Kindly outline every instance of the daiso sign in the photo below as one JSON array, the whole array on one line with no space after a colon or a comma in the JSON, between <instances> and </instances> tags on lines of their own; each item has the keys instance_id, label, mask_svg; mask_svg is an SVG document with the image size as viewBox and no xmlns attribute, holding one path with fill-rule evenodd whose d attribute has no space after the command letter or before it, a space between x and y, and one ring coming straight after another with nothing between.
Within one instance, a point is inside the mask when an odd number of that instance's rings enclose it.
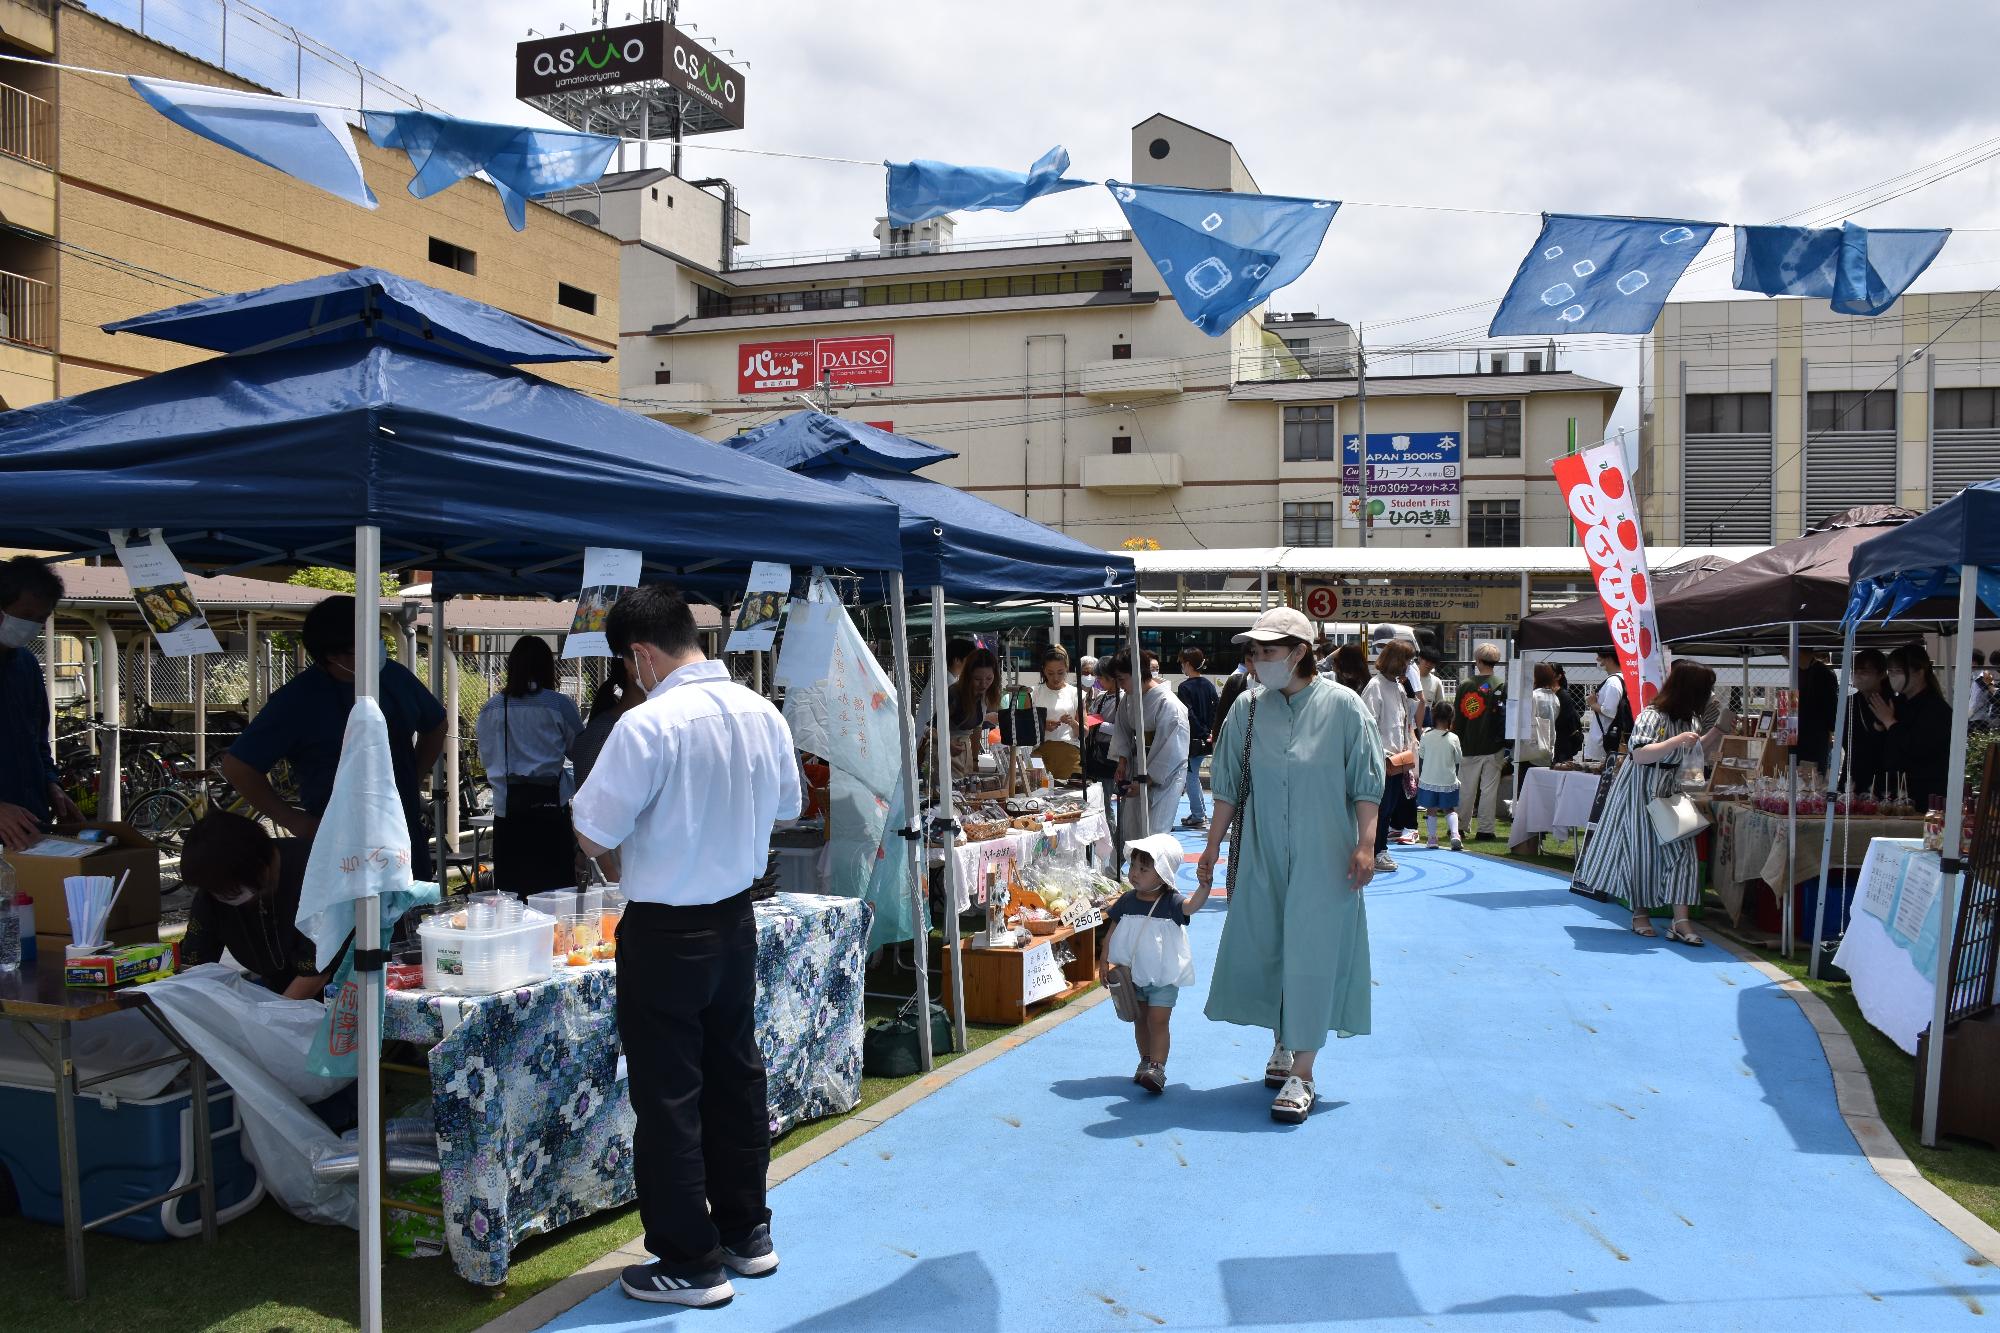
<instances>
[{"instance_id":1,"label":"daiso sign","mask_svg":"<svg viewBox=\"0 0 2000 1333\"><path fill-rule=\"evenodd\" d=\"M821 384L848 386L886 386L894 383L894 335L876 335L827 339L739 344L737 358L739 394L805 391Z\"/></svg>"},{"instance_id":2,"label":"daiso sign","mask_svg":"<svg viewBox=\"0 0 2000 1333\"><path fill-rule=\"evenodd\" d=\"M894 359L894 335L819 340L817 346L820 381L840 385L893 385Z\"/></svg>"}]
</instances>

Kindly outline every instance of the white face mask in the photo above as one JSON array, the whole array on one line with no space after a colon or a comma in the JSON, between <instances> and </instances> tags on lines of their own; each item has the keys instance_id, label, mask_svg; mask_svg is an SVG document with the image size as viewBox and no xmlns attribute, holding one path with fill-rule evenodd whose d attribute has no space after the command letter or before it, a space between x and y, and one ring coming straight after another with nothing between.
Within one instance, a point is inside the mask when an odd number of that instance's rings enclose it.
<instances>
[{"instance_id":1,"label":"white face mask","mask_svg":"<svg viewBox=\"0 0 2000 1333\"><path fill-rule=\"evenodd\" d=\"M1274 660L1254 660L1253 667L1259 684L1272 689L1283 689L1293 681L1296 669L1296 661L1288 654L1286 658Z\"/></svg>"},{"instance_id":2,"label":"white face mask","mask_svg":"<svg viewBox=\"0 0 2000 1333\"><path fill-rule=\"evenodd\" d=\"M24 647L42 635L43 623L8 614L0 615L0 649L16 649Z\"/></svg>"},{"instance_id":3,"label":"white face mask","mask_svg":"<svg viewBox=\"0 0 2000 1333\"><path fill-rule=\"evenodd\" d=\"M1897 693L1903 693L1908 683L1908 677L1907 672L1892 668L1888 673L1888 681L1892 690Z\"/></svg>"}]
</instances>

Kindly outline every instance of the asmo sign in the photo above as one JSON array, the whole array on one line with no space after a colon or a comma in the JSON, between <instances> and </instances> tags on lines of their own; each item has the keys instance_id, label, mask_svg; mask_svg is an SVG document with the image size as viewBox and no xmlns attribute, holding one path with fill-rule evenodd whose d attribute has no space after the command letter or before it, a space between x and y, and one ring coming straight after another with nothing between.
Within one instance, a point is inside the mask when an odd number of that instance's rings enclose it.
<instances>
[{"instance_id":1,"label":"asmo sign","mask_svg":"<svg viewBox=\"0 0 2000 1333\"><path fill-rule=\"evenodd\" d=\"M744 77L700 44L663 21L653 21L520 43L517 47L516 96L524 99L554 94L598 90L634 84L663 82L708 106L719 118L740 129L744 123Z\"/></svg>"}]
</instances>

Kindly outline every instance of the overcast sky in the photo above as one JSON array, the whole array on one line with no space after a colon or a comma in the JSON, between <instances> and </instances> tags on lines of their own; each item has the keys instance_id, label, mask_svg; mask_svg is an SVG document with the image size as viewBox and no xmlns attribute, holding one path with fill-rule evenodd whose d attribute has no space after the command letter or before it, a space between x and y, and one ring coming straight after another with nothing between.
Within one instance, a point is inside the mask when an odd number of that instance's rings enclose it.
<instances>
[{"instance_id":1,"label":"overcast sky","mask_svg":"<svg viewBox=\"0 0 2000 1333\"><path fill-rule=\"evenodd\" d=\"M690 140L688 175L728 175L753 219L753 254L866 244L883 196L879 169L709 151L706 143L876 160L921 157L1023 168L1051 144L1066 145L1082 178L1126 177L1130 125L1161 111L1234 141L1264 191L1368 201L1766 222L1807 209L1804 220L1837 222L1842 214L1813 206L1999 136L1991 93L2000 7L1978 4L1510 4L1191 3L1127 0L1096 4L848 1L836 6L765 0L693 1L680 14L747 68L747 130ZM1414 322L1410 318L1499 297L1536 232L1535 218L1347 207L1336 218L1316 265L1271 308L1316 311L1366 325L1371 347L1454 334L1465 344L1482 335L1492 306ZM512 50L528 31L589 24L588 0L262 0L266 8L450 111L475 117L540 120L512 98ZM1995 162L1854 215L1869 226L2000 227ZM960 215L961 238L1122 223L1104 190L1078 190L1008 213ZM1915 290L1985 289L2000 281L2000 233L1956 235ZM1623 383L1637 381L1632 340L1591 339L1564 364ZM1708 250L1725 261L1682 280L1677 299L1728 296L1727 231ZM613 23L639 11L639 0L615 0Z\"/></svg>"}]
</instances>

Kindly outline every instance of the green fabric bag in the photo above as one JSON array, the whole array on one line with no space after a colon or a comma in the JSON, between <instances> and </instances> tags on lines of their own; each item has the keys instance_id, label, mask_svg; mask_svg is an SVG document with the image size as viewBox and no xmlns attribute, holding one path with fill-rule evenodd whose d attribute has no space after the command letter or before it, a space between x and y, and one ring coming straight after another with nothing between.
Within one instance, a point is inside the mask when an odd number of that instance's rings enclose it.
<instances>
[{"instance_id":1,"label":"green fabric bag","mask_svg":"<svg viewBox=\"0 0 2000 1333\"><path fill-rule=\"evenodd\" d=\"M895 1017L872 1019L865 1028L863 1046L863 1073L869 1077L905 1077L922 1071L920 1039L915 1002L912 998ZM951 1021L945 1009L934 1001L930 1006L933 1058L951 1053L954 1048Z\"/></svg>"}]
</instances>

